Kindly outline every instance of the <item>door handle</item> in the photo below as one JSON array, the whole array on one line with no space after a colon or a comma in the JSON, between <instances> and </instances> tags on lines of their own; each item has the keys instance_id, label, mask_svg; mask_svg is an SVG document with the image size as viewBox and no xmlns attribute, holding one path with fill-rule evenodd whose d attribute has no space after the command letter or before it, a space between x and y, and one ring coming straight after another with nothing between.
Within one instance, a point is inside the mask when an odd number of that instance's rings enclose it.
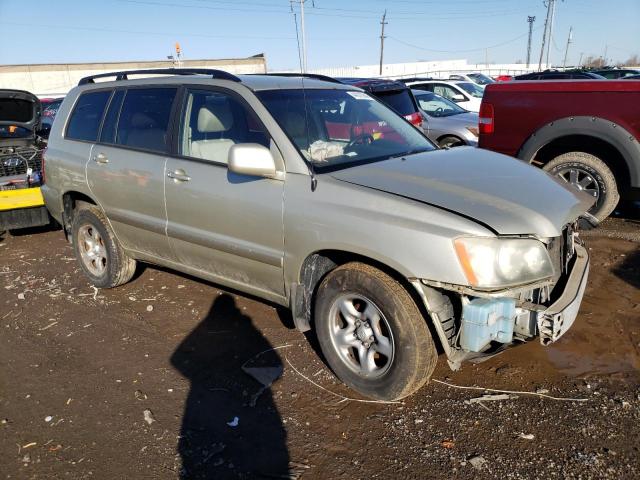
<instances>
[{"instance_id":1,"label":"door handle","mask_svg":"<svg viewBox=\"0 0 640 480\"><path fill-rule=\"evenodd\" d=\"M172 179L176 182L187 182L191 180L191 177L187 175L185 171L180 169L178 170L170 171L167 173L167 177Z\"/></svg>"},{"instance_id":2,"label":"door handle","mask_svg":"<svg viewBox=\"0 0 640 480\"><path fill-rule=\"evenodd\" d=\"M108 158L105 154L101 153L99 153L93 157L94 162L101 164L104 164L109 163L109 159Z\"/></svg>"}]
</instances>

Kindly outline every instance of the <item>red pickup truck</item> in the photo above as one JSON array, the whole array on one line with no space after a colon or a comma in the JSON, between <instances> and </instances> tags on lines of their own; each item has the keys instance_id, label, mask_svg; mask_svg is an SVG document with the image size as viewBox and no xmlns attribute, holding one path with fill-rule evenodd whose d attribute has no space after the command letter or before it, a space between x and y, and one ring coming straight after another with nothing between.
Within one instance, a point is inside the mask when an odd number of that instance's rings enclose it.
<instances>
[{"instance_id":1,"label":"red pickup truck","mask_svg":"<svg viewBox=\"0 0 640 480\"><path fill-rule=\"evenodd\" d=\"M510 155L534 164L595 197L596 201L590 213L601 221L614 210L620 197L640 199L640 81L632 80L569 80L565 81L530 81L495 83L486 87L479 115L479 147Z\"/></svg>"}]
</instances>

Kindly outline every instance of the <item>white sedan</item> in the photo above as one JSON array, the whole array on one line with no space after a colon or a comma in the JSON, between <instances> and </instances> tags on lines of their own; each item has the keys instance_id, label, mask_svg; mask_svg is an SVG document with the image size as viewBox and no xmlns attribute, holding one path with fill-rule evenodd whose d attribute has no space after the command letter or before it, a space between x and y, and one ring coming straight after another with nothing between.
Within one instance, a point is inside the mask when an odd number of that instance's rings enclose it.
<instances>
[{"instance_id":1,"label":"white sedan","mask_svg":"<svg viewBox=\"0 0 640 480\"><path fill-rule=\"evenodd\" d=\"M478 113L484 91L484 88L472 82L449 80L416 80L404 82L412 89L415 89L432 92L456 103L466 110Z\"/></svg>"}]
</instances>

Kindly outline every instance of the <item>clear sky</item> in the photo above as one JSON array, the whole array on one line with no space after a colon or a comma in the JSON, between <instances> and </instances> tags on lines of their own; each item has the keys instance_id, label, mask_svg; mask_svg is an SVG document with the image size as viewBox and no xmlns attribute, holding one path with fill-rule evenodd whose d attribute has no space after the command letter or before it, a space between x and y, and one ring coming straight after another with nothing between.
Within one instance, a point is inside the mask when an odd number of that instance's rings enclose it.
<instances>
[{"instance_id":1,"label":"clear sky","mask_svg":"<svg viewBox=\"0 0 640 480\"><path fill-rule=\"evenodd\" d=\"M180 42L185 59L243 57L265 52L270 70L298 67L298 60L295 24L289 0L0 0L0 64L86 62L165 59L172 53L174 42ZM490 62L509 63L526 60L527 15L535 15L532 55L536 62L539 55L546 9L542 0L315 0L306 0L305 6L309 68L371 64L378 63L379 51L380 19L386 7L387 13L385 63L449 59L467 59L471 62L485 62L485 54ZM555 63L561 63L569 29L573 25L573 42L570 46L568 64L577 64L580 55L606 55L613 61L624 61L633 54L640 54L640 0L558 0L551 57Z\"/></svg>"}]
</instances>

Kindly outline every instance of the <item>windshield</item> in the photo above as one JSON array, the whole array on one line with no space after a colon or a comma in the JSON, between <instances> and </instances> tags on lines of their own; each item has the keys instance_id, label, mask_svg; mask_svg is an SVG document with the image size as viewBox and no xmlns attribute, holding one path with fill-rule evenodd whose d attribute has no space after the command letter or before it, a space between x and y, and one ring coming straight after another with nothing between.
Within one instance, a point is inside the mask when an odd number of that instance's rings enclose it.
<instances>
[{"instance_id":1,"label":"windshield","mask_svg":"<svg viewBox=\"0 0 640 480\"><path fill-rule=\"evenodd\" d=\"M484 93L484 89L478 85L474 83L468 82L460 82L456 84L468 93L474 97L478 98L482 98Z\"/></svg>"},{"instance_id":2,"label":"windshield","mask_svg":"<svg viewBox=\"0 0 640 480\"><path fill-rule=\"evenodd\" d=\"M472 73L468 75L474 82L480 85L487 85L493 83L495 83L495 80L483 74L476 73Z\"/></svg>"},{"instance_id":3,"label":"windshield","mask_svg":"<svg viewBox=\"0 0 640 480\"><path fill-rule=\"evenodd\" d=\"M463 113L468 112L459 106L457 104L431 92L420 92L414 91L414 95L421 109L431 117L446 117Z\"/></svg>"},{"instance_id":4,"label":"windshield","mask_svg":"<svg viewBox=\"0 0 640 480\"><path fill-rule=\"evenodd\" d=\"M402 90L374 92L372 94L398 113L403 116L410 115L416 112L416 108L413 101L412 102L411 94L408 88Z\"/></svg>"},{"instance_id":5,"label":"windshield","mask_svg":"<svg viewBox=\"0 0 640 480\"><path fill-rule=\"evenodd\" d=\"M293 90L273 90L257 92L257 95L306 160L310 161L319 172L341 168L435 149L432 143L415 128L393 111L364 92L358 91L315 89L304 90L296 89Z\"/></svg>"}]
</instances>

